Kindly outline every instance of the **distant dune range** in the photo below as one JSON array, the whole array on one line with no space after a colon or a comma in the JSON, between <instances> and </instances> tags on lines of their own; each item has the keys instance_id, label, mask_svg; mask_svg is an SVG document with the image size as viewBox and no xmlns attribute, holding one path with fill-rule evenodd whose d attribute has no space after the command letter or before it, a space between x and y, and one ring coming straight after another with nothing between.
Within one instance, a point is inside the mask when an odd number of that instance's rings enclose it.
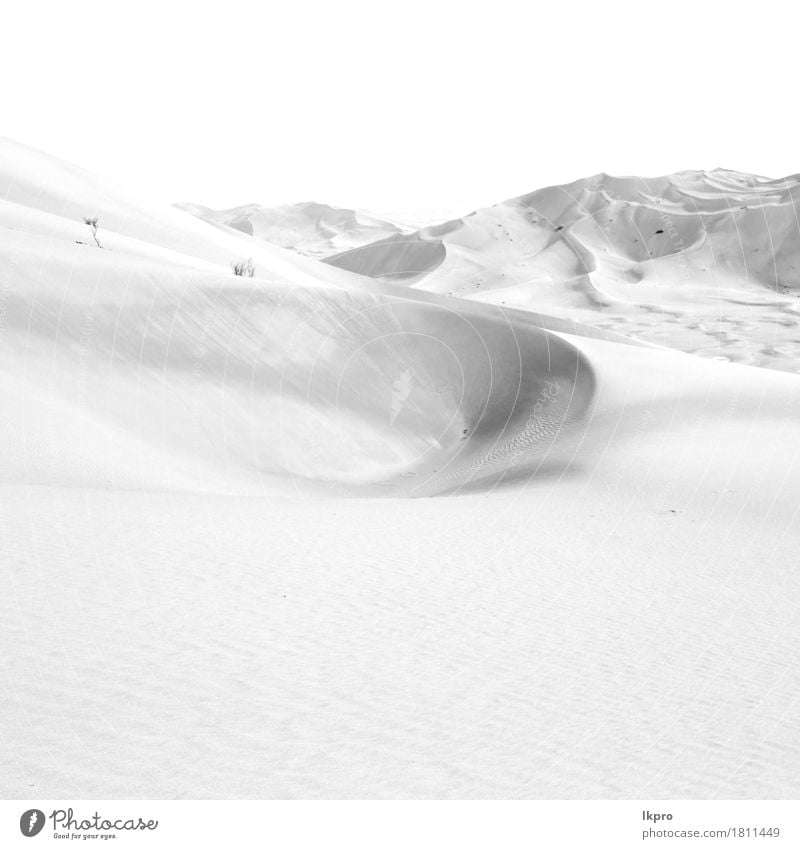
<instances>
[{"instance_id":1,"label":"distant dune range","mask_svg":"<svg viewBox=\"0 0 800 849\"><path fill-rule=\"evenodd\" d=\"M320 258L369 243L374 240L411 231L412 226L386 221L365 211L347 210L320 203L306 202L270 208L252 204L225 210L213 210L196 204L179 203L174 206L218 226L228 227L305 255Z\"/></svg>"},{"instance_id":2,"label":"distant dune range","mask_svg":"<svg viewBox=\"0 0 800 849\"><path fill-rule=\"evenodd\" d=\"M0 790L6 798L794 798L799 792L797 611L800 606L800 336L798 183L714 170L654 179L598 177L532 193L441 225L417 230L363 213L307 204L275 211L253 206L223 212L163 207L76 167L10 141L0 140L0 542L5 570L0 599L0 636L7 684L0 694L0 723L5 749ZM234 276L231 264L251 258L255 276Z\"/></svg>"},{"instance_id":3,"label":"distant dune range","mask_svg":"<svg viewBox=\"0 0 800 849\"><path fill-rule=\"evenodd\" d=\"M772 180L720 169L711 172L691 171L651 179L602 175L534 192L450 222L406 235L394 235L325 259L329 264L369 276L437 292L528 310L543 311L704 356L796 372L800 370L800 230L797 213L800 185L798 177Z\"/></svg>"}]
</instances>

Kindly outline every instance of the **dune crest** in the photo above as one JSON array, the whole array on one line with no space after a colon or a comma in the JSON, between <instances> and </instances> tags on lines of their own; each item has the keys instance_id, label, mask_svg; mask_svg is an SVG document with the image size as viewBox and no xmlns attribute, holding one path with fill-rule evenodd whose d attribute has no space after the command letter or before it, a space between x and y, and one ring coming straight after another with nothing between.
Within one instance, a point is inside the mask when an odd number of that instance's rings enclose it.
<instances>
[{"instance_id":1,"label":"dune crest","mask_svg":"<svg viewBox=\"0 0 800 849\"><path fill-rule=\"evenodd\" d=\"M164 208L36 151L0 141L0 532L5 580L0 597L0 638L9 682L0 717L8 734L0 785L7 798L88 798L795 798L800 791L796 654L800 481L800 381L796 369L794 178L774 182L727 172L695 172L657 180L601 177L539 192L439 226L392 237L322 262L173 208ZM252 259L254 276L235 276L231 265ZM773 368L712 361L722 356Z\"/></svg>"},{"instance_id":2,"label":"dune crest","mask_svg":"<svg viewBox=\"0 0 800 849\"><path fill-rule=\"evenodd\" d=\"M222 210L213 210L197 204L177 203L176 207L212 224L242 232L283 248L291 249L300 254L316 258L321 258L372 242L377 239L409 231L410 226L382 219L363 210L351 210L313 202L303 202L270 208L253 204Z\"/></svg>"},{"instance_id":3,"label":"dune crest","mask_svg":"<svg viewBox=\"0 0 800 849\"><path fill-rule=\"evenodd\" d=\"M25 382L8 384L13 407L24 411L28 387L49 399L36 415L37 428L46 420L85 421L109 446L92 459L87 441L70 438L37 454L36 462L21 461L15 441L4 449L7 480L25 484L58 480L58 463L65 464L65 484L90 486L155 485L153 464L161 468L160 486L247 493L280 492L363 495L434 495L576 469L576 445L592 445L597 423L607 417L609 386L597 393L596 376L618 354L643 359L642 369L626 377L628 393L649 392L648 361L663 362L656 350L629 351L638 342L612 331L630 330L620 321L593 326L574 321L590 307L601 316L603 304L618 304L622 291L647 289L648 281L606 283L610 260L602 258L598 244L616 245L615 267L641 270L641 249L625 242L632 228L655 228L669 208L680 225L685 254L723 236L698 229L699 212L677 217L689 196L705 217L728 216L733 195L782 211L797 181L768 182L729 174L691 174L651 181L605 177L535 193L459 220L355 249L328 263L318 263L171 209L150 209L144 201L124 199L113 186L49 157L10 143L3 148L6 193L0 212L6 235L2 251L4 344L25 355ZM542 278L538 284L502 284L503 272L477 297L459 271L503 255L511 263L530 254L511 245L522 227ZM506 294L554 292L562 290L552 314L505 308ZM685 387L706 385L706 371L674 353L671 368ZM254 256L256 278L238 278L227 269L240 252ZM98 248L79 212L97 213L102 241ZM455 275L467 290L457 299L435 291ZM741 372L737 380L758 394L767 383ZM352 272L354 267L380 275L380 282ZM598 340L587 357L580 340ZM654 308L643 313L663 323L664 316ZM666 247L659 256L666 263L673 255ZM613 207L614 225L602 228ZM402 280L414 267L415 284ZM557 275L572 275L568 286Z\"/></svg>"},{"instance_id":4,"label":"dune crest","mask_svg":"<svg viewBox=\"0 0 800 849\"><path fill-rule=\"evenodd\" d=\"M800 230L796 210L800 195L800 180L795 176L774 180L722 169L708 172L689 171L658 178L616 177L604 174L529 193L437 227L428 227L403 237L396 236L325 259L328 263L367 276L469 299L553 314L706 357L796 372L800 345Z\"/></svg>"}]
</instances>

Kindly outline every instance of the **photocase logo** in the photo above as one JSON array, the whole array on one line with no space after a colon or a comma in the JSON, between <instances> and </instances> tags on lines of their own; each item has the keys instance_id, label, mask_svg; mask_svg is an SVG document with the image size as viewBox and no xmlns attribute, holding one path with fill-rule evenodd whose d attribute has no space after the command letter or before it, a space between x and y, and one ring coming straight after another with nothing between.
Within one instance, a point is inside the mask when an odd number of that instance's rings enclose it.
<instances>
[{"instance_id":1,"label":"photocase logo","mask_svg":"<svg viewBox=\"0 0 800 849\"><path fill-rule=\"evenodd\" d=\"M32 837L38 835L44 826L45 822L45 815L40 809L29 809L22 814L20 818L20 829L22 834L28 837Z\"/></svg>"},{"instance_id":2,"label":"photocase logo","mask_svg":"<svg viewBox=\"0 0 800 849\"><path fill-rule=\"evenodd\" d=\"M97 811L82 818L76 818L73 808L63 809L54 809L47 817L39 808L26 810L20 817L20 832L27 837L33 837L41 832L47 819L51 819L54 836L68 839L81 837L85 839L98 837L98 832L103 840L117 836L107 832L153 831L158 828L159 821L154 819L145 820L140 816L134 819L134 817L110 819L103 816ZM81 836L80 832L89 832Z\"/></svg>"},{"instance_id":3,"label":"photocase logo","mask_svg":"<svg viewBox=\"0 0 800 849\"><path fill-rule=\"evenodd\" d=\"M402 373L399 378L394 381L392 385L390 425L393 425L395 420L399 414L411 392L412 386L412 375L409 369L405 369Z\"/></svg>"}]
</instances>

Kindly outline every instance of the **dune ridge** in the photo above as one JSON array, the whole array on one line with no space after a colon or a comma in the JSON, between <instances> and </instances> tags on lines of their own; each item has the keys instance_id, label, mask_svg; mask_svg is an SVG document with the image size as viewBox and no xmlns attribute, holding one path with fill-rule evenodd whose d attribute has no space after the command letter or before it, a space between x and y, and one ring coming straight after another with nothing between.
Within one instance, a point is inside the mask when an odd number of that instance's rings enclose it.
<instances>
[{"instance_id":1,"label":"dune ridge","mask_svg":"<svg viewBox=\"0 0 800 849\"><path fill-rule=\"evenodd\" d=\"M590 237L613 202L620 217L635 216L602 234L607 244L622 240L633 221L640 228L655 206L681 206L687 197L704 202L703 215L728 214L732 195L754 197L783 211L785 196L798 182L696 172L650 182L615 178L546 190L407 237L394 237L342 255L402 265L419 246L432 245L440 252L416 284L389 274L376 281L330 262L320 263L170 209L150 210L142 200L116 200L118 189L68 165L9 142L0 219L7 234L2 255L5 344L25 353L25 381L8 389L22 410L28 385L42 391L67 419L88 418L102 433L125 435L99 466L75 440L39 453L35 462L20 464L15 447L5 459L16 483L51 480L55 454L71 457L70 467L96 470L82 484L119 486L125 480L153 480L150 470L130 478L131 439L143 445L147 465L158 455L165 487L190 485L232 493L311 491L369 495L430 495L570 466L573 440L605 415L605 396L595 391L595 371L620 348L645 345L656 363L661 348L620 332L630 329L619 320L595 326L575 321L582 311L570 305L609 298ZM521 217L544 255L568 252L572 284L559 282L561 308L544 313L469 294L458 298L436 291L444 276L458 273L460 256L519 256L509 246ZM673 354L673 369L688 386L708 380L700 364ZM255 259L257 276L243 279L225 269L244 251ZM102 248L93 244L80 211L98 213ZM739 371L735 380L757 392L768 382ZM588 358L579 343L584 338L601 340ZM648 367L625 379L649 385ZM47 179L47 190L36 190L37 173ZM686 227L695 227L699 213L686 217ZM636 194L638 202L618 200Z\"/></svg>"},{"instance_id":2,"label":"dune ridge","mask_svg":"<svg viewBox=\"0 0 800 849\"><path fill-rule=\"evenodd\" d=\"M5 751L0 790L7 798L388 798L439 799L652 798L794 798L800 793L797 634L800 599L800 378L796 375L793 205L797 180L771 181L720 170L650 180L604 177L534 193L446 224L354 249L325 263L174 208L165 208L37 151L0 140L0 550L3 556L0 632L6 686L0 689L0 723ZM231 263L252 257L254 277L234 276ZM83 218L99 217L98 248Z\"/></svg>"},{"instance_id":3,"label":"dune ridge","mask_svg":"<svg viewBox=\"0 0 800 849\"><path fill-rule=\"evenodd\" d=\"M330 264L367 276L466 298L567 316L586 323L707 357L797 372L800 302L800 232L797 215L800 182L796 176L774 180L722 169L711 171L688 171L657 178L615 177L604 174L532 192L437 227L428 227L407 236L395 236L325 259Z\"/></svg>"},{"instance_id":4,"label":"dune ridge","mask_svg":"<svg viewBox=\"0 0 800 849\"><path fill-rule=\"evenodd\" d=\"M409 231L411 226L382 219L363 210L344 209L312 201L269 208L255 203L223 210L213 210L198 204L184 203L174 204L177 208L218 226L237 230L280 247L291 249L303 255L321 258L389 236Z\"/></svg>"}]
</instances>

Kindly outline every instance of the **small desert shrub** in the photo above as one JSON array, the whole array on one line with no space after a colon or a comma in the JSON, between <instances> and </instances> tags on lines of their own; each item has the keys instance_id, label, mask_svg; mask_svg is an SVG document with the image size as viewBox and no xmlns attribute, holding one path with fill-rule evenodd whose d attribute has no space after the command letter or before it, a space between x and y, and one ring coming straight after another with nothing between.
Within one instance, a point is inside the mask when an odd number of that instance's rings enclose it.
<instances>
[{"instance_id":1,"label":"small desert shrub","mask_svg":"<svg viewBox=\"0 0 800 849\"><path fill-rule=\"evenodd\" d=\"M255 273L255 269L251 258L246 259L248 260L241 260L234 263L232 265L233 272L235 276L240 276L253 277Z\"/></svg>"},{"instance_id":2,"label":"small desert shrub","mask_svg":"<svg viewBox=\"0 0 800 849\"><path fill-rule=\"evenodd\" d=\"M100 243L97 237L97 234L99 221L98 217L84 217L83 219L85 224L91 228L93 237L97 247L101 247Z\"/></svg>"}]
</instances>

